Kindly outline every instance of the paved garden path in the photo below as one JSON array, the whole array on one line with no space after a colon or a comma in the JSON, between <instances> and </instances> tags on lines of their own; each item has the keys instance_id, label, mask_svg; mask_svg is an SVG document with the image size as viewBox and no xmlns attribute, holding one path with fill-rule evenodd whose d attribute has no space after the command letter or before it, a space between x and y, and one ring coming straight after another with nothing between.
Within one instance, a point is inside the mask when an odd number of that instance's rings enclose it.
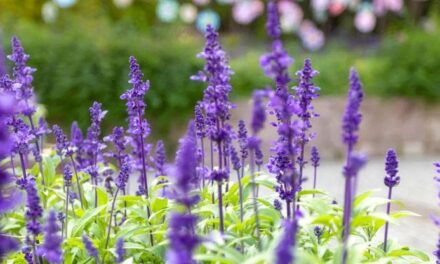
<instances>
[{"instance_id":1,"label":"paved garden path","mask_svg":"<svg viewBox=\"0 0 440 264\"><path fill-rule=\"evenodd\" d=\"M420 217L408 217L401 220L398 226L391 224L390 231L390 235L398 240L401 244L415 247L428 253L433 252L438 238L438 229L432 223L430 215L434 213L440 214L440 208L438 205L440 201L437 197L437 188L433 179L435 172L432 163L437 159L434 157L419 157L408 157L400 158L399 174L401 178L401 182L394 192L394 198L403 202L406 206L405 210L409 210L417 213L421 215ZM341 172L343 161L334 161L322 160L319 172L318 187L326 190L335 197L338 202L343 201L343 178ZM383 184L384 170L384 163L382 159L374 159L369 161L366 167L361 171L359 181L359 192L365 191L371 189L380 189L377 195L386 196L386 189ZM304 184L307 186L311 185L311 181ZM311 175L311 171L307 171L308 175Z\"/></svg>"}]
</instances>

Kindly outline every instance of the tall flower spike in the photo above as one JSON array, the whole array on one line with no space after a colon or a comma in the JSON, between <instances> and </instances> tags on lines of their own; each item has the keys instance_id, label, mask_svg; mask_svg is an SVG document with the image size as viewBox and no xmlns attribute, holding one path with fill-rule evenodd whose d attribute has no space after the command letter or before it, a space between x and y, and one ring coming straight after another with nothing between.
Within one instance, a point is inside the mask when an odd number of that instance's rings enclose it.
<instances>
[{"instance_id":1,"label":"tall flower spike","mask_svg":"<svg viewBox=\"0 0 440 264\"><path fill-rule=\"evenodd\" d=\"M26 191L27 197L25 217L26 217L26 225L27 233L25 250L26 250L28 258L33 259L37 259L36 245L38 236L41 232L41 228L40 219L43 214L43 209L40 204L40 198L38 194L36 183L34 178L29 178L26 183L25 189Z\"/></svg>"},{"instance_id":2,"label":"tall flower spike","mask_svg":"<svg viewBox=\"0 0 440 264\"><path fill-rule=\"evenodd\" d=\"M274 0L270 0L267 5L267 17L266 28L268 36L275 40L280 38L281 34L281 28L280 24L278 11L278 7L275 1Z\"/></svg>"},{"instance_id":3,"label":"tall flower spike","mask_svg":"<svg viewBox=\"0 0 440 264\"><path fill-rule=\"evenodd\" d=\"M359 111L364 94L362 88L359 78L358 74L353 67L350 71L350 86L348 96L347 103L343 117L343 123L342 130L343 132L342 137L343 141L347 146L350 152L355 144L357 143L358 137L357 133L362 119L362 116Z\"/></svg>"},{"instance_id":4,"label":"tall flower spike","mask_svg":"<svg viewBox=\"0 0 440 264\"><path fill-rule=\"evenodd\" d=\"M196 143L196 137L194 129L194 123L191 121L188 127L187 135L181 139L179 149L176 158L176 165L175 172L173 176L172 195L177 202L185 207L185 211L180 213L175 212L171 214L169 225L168 234L170 245L166 255L166 262L172 264L178 264L195 263L192 254L200 241L194 231L197 220L197 217L190 213L190 207L198 202L198 196L190 193L197 185L193 179L197 177L197 159L196 152L197 148Z\"/></svg>"},{"instance_id":5,"label":"tall flower spike","mask_svg":"<svg viewBox=\"0 0 440 264\"><path fill-rule=\"evenodd\" d=\"M229 95L232 89L230 82L230 77L233 73L230 68L227 55L223 50L218 38L218 34L212 26L208 25L206 29L205 40L205 46L203 52L199 53L198 57L205 60L204 70L199 72L197 76L192 76L191 79L206 82L207 86L204 92L202 104L206 116L205 121L207 134L211 141L211 146L216 147L217 151L217 168L210 171L210 178L217 183L218 191L218 199L220 222L219 228L222 233L224 229L222 197L222 188L223 182L229 180L228 161L227 163L229 153L228 148L231 141L230 125L228 123L230 116L230 109L234 107L229 99ZM213 166L214 155L212 147L211 150L211 163Z\"/></svg>"},{"instance_id":6,"label":"tall flower spike","mask_svg":"<svg viewBox=\"0 0 440 264\"><path fill-rule=\"evenodd\" d=\"M283 220L283 234L275 250L275 264L288 264L293 263L294 259L293 249L296 243L296 235L297 223L289 220Z\"/></svg>"},{"instance_id":7,"label":"tall flower spike","mask_svg":"<svg viewBox=\"0 0 440 264\"><path fill-rule=\"evenodd\" d=\"M384 179L384 183L388 188L388 200L392 200L391 199L392 197L392 188L397 185L398 185L400 181L400 177L398 175L397 177L398 169L398 163L397 156L396 152L392 149L389 149L386 154L385 167L386 174L387 174ZM387 221L385 225L384 238L384 243L383 248L386 253L387 249L389 222ZM389 201L387 204L386 212L388 216L390 214L391 206L391 202Z\"/></svg>"},{"instance_id":8,"label":"tall flower spike","mask_svg":"<svg viewBox=\"0 0 440 264\"><path fill-rule=\"evenodd\" d=\"M63 158L65 154L67 154L69 150L70 144L67 138L67 137L62 130L58 125L54 125L53 128L53 132L55 137L56 145L56 150L58 155L62 158Z\"/></svg>"},{"instance_id":9,"label":"tall flower spike","mask_svg":"<svg viewBox=\"0 0 440 264\"><path fill-rule=\"evenodd\" d=\"M175 172L172 178L173 182L173 186L172 195L175 200L179 203L184 205L189 208L193 205L198 202L198 197L190 195L191 190L198 186L197 177L197 149L195 133L194 128L194 123L191 121L189 124L186 136L180 140L179 148L176 155L176 165Z\"/></svg>"},{"instance_id":10,"label":"tall flower spike","mask_svg":"<svg viewBox=\"0 0 440 264\"><path fill-rule=\"evenodd\" d=\"M166 157L165 148L164 144L162 140L159 140L156 145L155 155L154 157L154 161L156 172L156 176L162 176L166 175L165 169Z\"/></svg>"},{"instance_id":11,"label":"tall flower spike","mask_svg":"<svg viewBox=\"0 0 440 264\"><path fill-rule=\"evenodd\" d=\"M342 263L345 264L347 260L348 254L348 244L347 246L350 230L353 198L355 195L354 190L352 187L352 183L358 175L361 168L365 165L367 161L367 157L363 155L357 154L352 153L348 158L343 172L345 179L345 192L344 197L343 220L343 231L342 235L343 241L343 256Z\"/></svg>"},{"instance_id":12,"label":"tall flower spike","mask_svg":"<svg viewBox=\"0 0 440 264\"><path fill-rule=\"evenodd\" d=\"M125 136L125 132L123 127L114 127L113 130L112 134L107 136L102 139L106 142L111 142L113 145L114 149L105 154L107 155L106 156L116 159L119 165L120 167L124 159L128 158L128 154L126 152L126 147L129 142L129 138Z\"/></svg>"},{"instance_id":13,"label":"tall flower spike","mask_svg":"<svg viewBox=\"0 0 440 264\"><path fill-rule=\"evenodd\" d=\"M318 149L316 146L313 146L311 149L311 157L310 159L312 167L313 165L314 170L313 187L313 189L316 189L317 179L317 168L319 167L320 163L320 157Z\"/></svg>"},{"instance_id":14,"label":"tall flower spike","mask_svg":"<svg viewBox=\"0 0 440 264\"><path fill-rule=\"evenodd\" d=\"M266 118L266 110L263 99L267 96L268 92L269 91L263 90L255 90L253 93L253 110L251 124L253 134L256 135L264 126L264 125Z\"/></svg>"},{"instance_id":15,"label":"tall flower spike","mask_svg":"<svg viewBox=\"0 0 440 264\"><path fill-rule=\"evenodd\" d=\"M88 255L91 257L96 258L94 259L99 260L98 251L96 247L95 247L93 243L88 236L84 235L82 237L82 241L86 250ZM99 261L98 262L99 264Z\"/></svg>"},{"instance_id":16,"label":"tall flower spike","mask_svg":"<svg viewBox=\"0 0 440 264\"><path fill-rule=\"evenodd\" d=\"M3 93L0 97L0 160L2 160L11 154L12 140L7 127L6 120L14 111L15 107L15 99L10 95ZM13 177L2 168L0 168L0 214L2 214L16 206L21 201L21 197L19 193L12 185L13 181ZM19 246L16 240L4 234L0 228L0 261L2 261L9 252L17 250Z\"/></svg>"},{"instance_id":17,"label":"tall flower spike","mask_svg":"<svg viewBox=\"0 0 440 264\"><path fill-rule=\"evenodd\" d=\"M44 243L38 247L37 251L38 255L42 256L50 263L62 263L62 255L63 253L61 248L62 240L61 236L59 234L60 228L57 222L58 222L57 216L55 211L51 210L48 214L46 224L44 228L45 233L44 234Z\"/></svg>"},{"instance_id":18,"label":"tall flower spike","mask_svg":"<svg viewBox=\"0 0 440 264\"><path fill-rule=\"evenodd\" d=\"M116 242L116 259L117 263L122 263L124 260L125 252L124 245L124 241L122 237L119 237Z\"/></svg>"},{"instance_id":19,"label":"tall flower spike","mask_svg":"<svg viewBox=\"0 0 440 264\"><path fill-rule=\"evenodd\" d=\"M17 98L23 101L22 106L23 106L22 113L27 116L31 116L35 111L35 106L32 101L35 95L34 94L32 83L33 81L33 77L32 75L35 71L35 69L27 66L27 62L29 59L29 55L25 54L24 50L21 43L18 38L14 36L11 42L12 50L12 54L6 57L14 63L13 72L14 82L14 86Z\"/></svg>"}]
</instances>

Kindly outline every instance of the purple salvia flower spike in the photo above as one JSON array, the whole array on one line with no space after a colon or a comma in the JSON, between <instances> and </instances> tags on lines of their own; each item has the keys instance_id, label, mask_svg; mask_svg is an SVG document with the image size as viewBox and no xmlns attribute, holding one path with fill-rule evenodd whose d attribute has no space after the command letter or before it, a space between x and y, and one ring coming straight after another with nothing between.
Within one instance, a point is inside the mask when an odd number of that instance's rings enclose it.
<instances>
[{"instance_id":1,"label":"purple salvia flower spike","mask_svg":"<svg viewBox=\"0 0 440 264\"><path fill-rule=\"evenodd\" d=\"M306 144L310 141L311 136L309 130L312 126L311 122L311 118L318 116L315 112L311 101L319 96L318 92L319 88L314 85L312 81L313 78L318 72L313 69L310 59L305 59L303 69L297 72L296 74L298 78L298 86L294 88L298 102L299 111L297 114L301 122L301 123L297 140L299 143L299 155L297 159L297 162L299 166L299 187L300 189L303 179L303 170L306 163L304 156L305 152L305 148Z\"/></svg>"},{"instance_id":2,"label":"purple salvia flower spike","mask_svg":"<svg viewBox=\"0 0 440 264\"><path fill-rule=\"evenodd\" d=\"M353 170L357 164L351 164L351 162L356 162L355 155L352 155L353 149L358 140L358 132L362 117L360 112L360 108L364 95L358 74L353 67L350 71L350 79L349 77L350 84L346 106L342 120L342 140L346 145L347 149L345 170L344 175L350 174L349 170ZM342 238L343 236L343 264L345 264L347 260L347 242L349 234L351 212L352 208L352 204L355 193L357 182L357 177L351 177L345 176L344 206L343 229Z\"/></svg>"},{"instance_id":3,"label":"purple salvia flower spike","mask_svg":"<svg viewBox=\"0 0 440 264\"><path fill-rule=\"evenodd\" d=\"M274 0L270 0L267 5L267 17L266 28L268 36L274 40L279 39L281 35L281 28L280 24L278 11L278 7L275 1Z\"/></svg>"},{"instance_id":4,"label":"purple salvia flower spike","mask_svg":"<svg viewBox=\"0 0 440 264\"><path fill-rule=\"evenodd\" d=\"M135 57L131 56L129 59L130 69L129 78L129 83L131 84L132 88L123 93L120 98L126 101L126 105L127 109L129 126L128 133L131 134L133 143L135 147L134 149L134 153L137 158L137 165L140 169L141 175L139 179L140 186L138 192L139 194L143 193L148 200L149 194L147 174L146 154L149 147L145 144L145 140L150 134L150 125L144 117L146 105L144 101L144 97L150 86L149 81L143 81L144 76ZM153 237L150 232L150 241L151 245L154 245ZM147 216L149 217L151 214L149 205L147 208Z\"/></svg>"},{"instance_id":5,"label":"purple salvia flower spike","mask_svg":"<svg viewBox=\"0 0 440 264\"><path fill-rule=\"evenodd\" d=\"M124 241L122 237L119 237L116 242L116 259L117 263L122 263L124 261L125 253L124 245Z\"/></svg>"},{"instance_id":6,"label":"purple salvia flower spike","mask_svg":"<svg viewBox=\"0 0 440 264\"><path fill-rule=\"evenodd\" d=\"M195 249L200 242L200 240L195 233L195 226L198 218L190 213L190 209L199 199L199 197L190 193L199 185L193 180L197 178L196 133L192 120L189 124L186 136L180 140L179 150L177 151L175 172L172 176L172 189L170 193L171 197L186 208L185 212L181 213L172 213L170 219L168 230L168 237L170 242L170 246L166 255L166 262L174 264L195 263L192 254Z\"/></svg>"},{"instance_id":7,"label":"purple salvia flower spike","mask_svg":"<svg viewBox=\"0 0 440 264\"><path fill-rule=\"evenodd\" d=\"M6 123L8 117L15 112L15 101L12 95L8 95L7 93L3 93L0 97L0 161L11 155L12 146L13 142ZM16 206L21 201L21 197L18 191L14 188L10 186L13 181L13 177L2 168L0 168L0 214L2 214ZM19 244L15 239L2 233L0 228L0 261L2 261L7 254L11 252L19 249Z\"/></svg>"},{"instance_id":8,"label":"purple salvia flower spike","mask_svg":"<svg viewBox=\"0 0 440 264\"><path fill-rule=\"evenodd\" d=\"M42 256L50 263L62 263L62 257L63 253L61 247L63 240L59 233L61 229L58 224L58 221L56 213L54 210L50 210L46 220L46 224L44 228L44 243L37 248L38 255Z\"/></svg>"},{"instance_id":9,"label":"purple salvia flower spike","mask_svg":"<svg viewBox=\"0 0 440 264\"><path fill-rule=\"evenodd\" d=\"M358 74L353 67L350 71L350 87L347 100L347 103L343 117L343 124L342 128L343 132L342 137L343 141L347 146L350 153L354 146L358 140L358 133L357 135L362 118L362 116L359 111L364 94L363 93L362 86L360 82Z\"/></svg>"},{"instance_id":10,"label":"purple salvia flower spike","mask_svg":"<svg viewBox=\"0 0 440 264\"><path fill-rule=\"evenodd\" d=\"M154 161L156 172L156 176L162 176L166 175L165 169L166 159L166 155L165 148L164 144L162 140L159 140L156 145L155 153L154 157Z\"/></svg>"},{"instance_id":11,"label":"purple salvia flower spike","mask_svg":"<svg viewBox=\"0 0 440 264\"><path fill-rule=\"evenodd\" d=\"M294 262L294 249L296 242L296 236L297 222L289 220L283 220L283 232L280 240L275 250L275 264L290 264Z\"/></svg>"},{"instance_id":12,"label":"purple salvia flower spike","mask_svg":"<svg viewBox=\"0 0 440 264\"><path fill-rule=\"evenodd\" d=\"M390 200L391 200L392 196L392 188L399 184L400 180L400 176L397 176L398 170L398 161L396 152L392 149L389 149L386 154L385 167L386 175L384 179L384 183L388 188L388 200ZM383 248L385 252L387 252L387 248L389 223L388 220L385 225L384 237L384 241ZM388 216L390 214L391 206L391 202L389 201L387 204L386 212Z\"/></svg>"},{"instance_id":13,"label":"purple salvia flower spike","mask_svg":"<svg viewBox=\"0 0 440 264\"><path fill-rule=\"evenodd\" d=\"M351 184L358 176L360 169L365 165L367 161L367 157L363 155L351 153L351 154L348 158L347 163L345 167L343 172L345 179L345 192L344 197L343 220L343 231L342 235L343 241L343 256L342 263L346 263L348 256L348 251L347 246L348 240L350 233L350 229L352 209L352 205L355 194Z\"/></svg>"},{"instance_id":14,"label":"purple salvia flower spike","mask_svg":"<svg viewBox=\"0 0 440 264\"><path fill-rule=\"evenodd\" d=\"M192 77L193 80L197 80L205 82L207 86L204 92L202 104L205 115L205 122L207 135L211 141L211 166L210 179L217 182L219 206L220 223L219 228L222 233L224 230L223 208L222 201L222 188L223 182L229 179L228 163L229 147L231 140L231 131L228 122L230 118L230 111L234 106L229 99L229 94L232 89L230 82L230 77L233 73L230 68L227 56L220 43L218 38L218 34L212 26L208 25L206 29L205 38L205 46L203 52L199 53L198 57L204 59L205 63L203 71ZM214 165L213 160L213 150L214 144L217 149L218 165L218 169L213 169Z\"/></svg>"},{"instance_id":15,"label":"purple salvia flower spike","mask_svg":"<svg viewBox=\"0 0 440 264\"><path fill-rule=\"evenodd\" d=\"M313 167L314 172L313 181L313 189L316 190L317 180L317 168L319 167L320 163L320 155L317 147L315 146L314 145L311 149L311 159L310 157L311 164ZM316 194L313 194L313 198L315 195Z\"/></svg>"},{"instance_id":16,"label":"purple salvia flower spike","mask_svg":"<svg viewBox=\"0 0 440 264\"><path fill-rule=\"evenodd\" d=\"M25 218L26 216L26 224L27 234L26 245L32 253L29 253L35 261L37 259L36 248L37 238L39 234L40 236L41 231L41 227L40 220L43 214L43 209L40 204L40 198L38 194L36 183L34 178L28 178L25 189L27 194L26 207Z\"/></svg>"},{"instance_id":17,"label":"purple salvia flower spike","mask_svg":"<svg viewBox=\"0 0 440 264\"><path fill-rule=\"evenodd\" d=\"M86 250L88 255L93 258L94 258L97 263L101 263L99 258L98 251L94 244L93 243L87 235L83 235L82 237L82 241Z\"/></svg>"}]
</instances>

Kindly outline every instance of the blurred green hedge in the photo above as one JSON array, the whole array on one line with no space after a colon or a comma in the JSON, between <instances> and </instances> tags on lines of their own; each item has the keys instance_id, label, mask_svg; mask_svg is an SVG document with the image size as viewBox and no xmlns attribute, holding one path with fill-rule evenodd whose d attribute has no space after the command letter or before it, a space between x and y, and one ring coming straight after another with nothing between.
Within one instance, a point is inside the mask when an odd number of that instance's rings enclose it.
<instances>
[{"instance_id":1,"label":"blurred green hedge","mask_svg":"<svg viewBox=\"0 0 440 264\"><path fill-rule=\"evenodd\" d=\"M4 37L5 50L9 53L9 38L13 33L21 38L26 50L31 56L30 64L39 69L35 74L35 87L41 102L47 106L50 121L66 126L74 120L78 120L84 129L88 124L88 108L94 100L102 102L105 109L110 110L104 124L108 129L116 125L122 125L126 116L124 103L118 98L128 87L128 56L133 55L138 58L146 78L150 80L152 86L147 94L147 117L151 121L153 132L156 137L175 137L171 128L180 127L192 113L193 105L202 98L203 84L188 80L190 76L202 68L203 62L195 57L203 48L203 40L199 34L188 29L174 26L158 26L145 31L132 28L126 24L79 22L70 20L75 26L67 24L62 27L52 28L31 22L20 21L19 23L4 24ZM311 54L306 52L294 41L288 39L285 43L290 53L295 59L292 75L301 67L302 60L307 57L312 58L313 65L320 73L316 79L316 84L322 88L321 93L325 95L345 95L348 84L348 70L352 64L359 70L368 96L374 95L393 96L404 96L432 101L440 101L440 39L437 32L424 32L419 29L412 29L402 33L391 34L376 45L358 45L354 48L345 42L331 41L323 51ZM233 97L249 97L253 89L264 87L272 82L262 74L259 64L259 57L267 50L264 41L246 43L245 38L232 34L222 38L226 50L232 55L231 64L235 74L232 78Z\"/></svg>"}]
</instances>

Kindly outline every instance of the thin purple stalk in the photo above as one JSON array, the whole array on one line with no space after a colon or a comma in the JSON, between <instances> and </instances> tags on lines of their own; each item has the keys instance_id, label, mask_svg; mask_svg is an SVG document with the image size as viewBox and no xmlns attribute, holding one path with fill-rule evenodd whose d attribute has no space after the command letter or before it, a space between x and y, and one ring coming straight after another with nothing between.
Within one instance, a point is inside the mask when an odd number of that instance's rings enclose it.
<instances>
[{"instance_id":1,"label":"thin purple stalk","mask_svg":"<svg viewBox=\"0 0 440 264\"><path fill-rule=\"evenodd\" d=\"M79 181L79 179L75 162L73 158L73 156L70 156L71 163L73 168L77 185L77 186L81 208L84 209L82 195L81 187Z\"/></svg>"},{"instance_id":2,"label":"thin purple stalk","mask_svg":"<svg viewBox=\"0 0 440 264\"><path fill-rule=\"evenodd\" d=\"M105 245L105 249L109 248L108 247L108 246L110 235L112 223L112 219L114 211L115 204L118 193L120 189L118 187L114 195L111 207L109 221L107 229L107 233ZM151 232L150 235L151 237Z\"/></svg>"},{"instance_id":3,"label":"thin purple stalk","mask_svg":"<svg viewBox=\"0 0 440 264\"><path fill-rule=\"evenodd\" d=\"M68 226L68 214L69 198L69 186L66 186L66 190L65 195L66 195L65 206L65 223L64 228L65 226L65 233L64 231L65 238L67 238Z\"/></svg>"},{"instance_id":4,"label":"thin purple stalk","mask_svg":"<svg viewBox=\"0 0 440 264\"><path fill-rule=\"evenodd\" d=\"M42 179L42 183L44 187L45 185L44 173L43 168L42 159L41 159L38 161L39 165L39 169L41 174ZM36 135L35 146L39 156L41 153L39 143L39 137L40 136ZM31 126L32 131L35 131L35 128L33 120L31 115L28 115L29 122Z\"/></svg>"},{"instance_id":5,"label":"thin purple stalk","mask_svg":"<svg viewBox=\"0 0 440 264\"><path fill-rule=\"evenodd\" d=\"M142 174L144 181L145 194L147 201L149 198L148 186L146 170L145 157L145 152L143 139L142 118L140 111L139 113L139 119L141 130L142 131L140 135L141 150L142 168ZM154 239L153 234L149 230L150 242L151 246L154 246ZM149 205L147 205L147 220L148 222L151 215L151 213Z\"/></svg>"},{"instance_id":6,"label":"thin purple stalk","mask_svg":"<svg viewBox=\"0 0 440 264\"><path fill-rule=\"evenodd\" d=\"M385 226L384 239L384 243L383 248L384 252L387 252L387 245L388 237L389 223L390 222L386 221ZM387 217L390 213L391 207L391 203L390 201L387 203L387 207L386 209ZM392 200L391 199L392 195L392 187L389 187L388 190L388 200Z\"/></svg>"},{"instance_id":7,"label":"thin purple stalk","mask_svg":"<svg viewBox=\"0 0 440 264\"><path fill-rule=\"evenodd\" d=\"M257 247L260 252L262 248L261 246L260 231L260 227L258 209L258 204L256 190L256 185L254 167L254 149L250 149L250 169L252 180L252 185L253 201L253 205L254 213L256 221L256 227L257 243Z\"/></svg>"},{"instance_id":8,"label":"thin purple stalk","mask_svg":"<svg viewBox=\"0 0 440 264\"><path fill-rule=\"evenodd\" d=\"M313 190L316 190L317 182L317 168L318 167L314 166L313 183ZM314 192L313 197L315 197L315 193Z\"/></svg>"},{"instance_id":9,"label":"thin purple stalk","mask_svg":"<svg viewBox=\"0 0 440 264\"><path fill-rule=\"evenodd\" d=\"M243 216L244 212L243 207L243 197L242 184L239 170L237 170L237 178L239 190L239 194L240 210L240 221L243 222Z\"/></svg>"},{"instance_id":10,"label":"thin purple stalk","mask_svg":"<svg viewBox=\"0 0 440 264\"><path fill-rule=\"evenodd\" d=\"M22 172L24 179L27 179L26 166L24 158L22 153L19 153L20 161L21 162Z\"/></svg>"},{"instance_id":11,"label":"thin purple stalk","mask_svg":"<svg viewBox=\"0 0 440 264\"><path fill-rule=\"evenodd\" d=\"M224 225L223 206L222 188L222 184L221 180L219 181L218 182L218 205L219 209L220 225L220 232L223 233L224 233ZM219 162L219 166L220 172L223 168L223 153L221 143L219 140L218 145L218 152Z\"/></svg>"},{"instance_id":12,"label":"thin purple stalk","mask_svg":"<svg viewBox=\"0 0 440 264\"><path fill-rule=\"evenodd\" d=\"M200 139L202 155L202 174L203 172L202 179L202 188L206 187L205 186L205 177L204 173L205 165L205 157L204 140L202 136Z\"/></svg>"}]
</instances>

